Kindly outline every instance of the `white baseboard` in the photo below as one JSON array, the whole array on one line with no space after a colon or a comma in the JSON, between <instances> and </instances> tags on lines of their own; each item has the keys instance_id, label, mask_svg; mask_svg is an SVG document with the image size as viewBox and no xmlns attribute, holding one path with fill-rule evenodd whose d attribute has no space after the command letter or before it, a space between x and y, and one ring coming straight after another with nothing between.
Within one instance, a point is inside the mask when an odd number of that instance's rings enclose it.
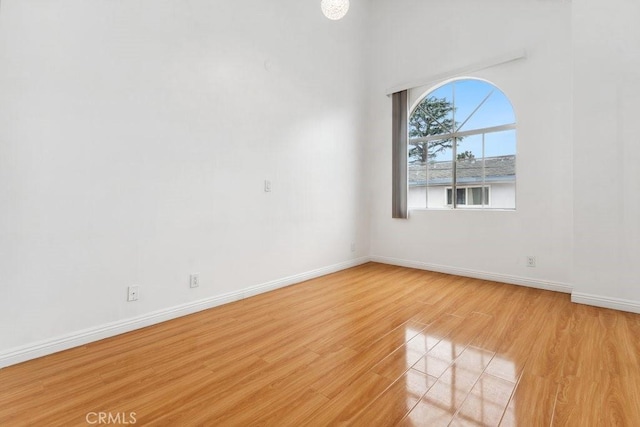
<instances>
[{"instance_id":1,"label":"white baseboard","mask_svg":"<svg viewBox=\"0 0 640 427\"><path fill-rule=\"evenodd\" d=\"M371 261L375 262L437 272L498 282L547 290L571 294L573 289L571 285L542 280L480 271L462 268L453 267L427 263L380 256L371 256Z\"/></svg>"},{"instance_id":2,"label":"white baseboard","mask_svg":"<svg viewBox=\"0 0 640 427\"><path fill-rule=\"evenodd\" d=\"M605 308L628 312L640 314L640 302L637 301L615 298L577 292L572 292L571 301L575 303L588 305Z\"/></svg>"},{"instance_id":3,"label":"white baseboard","mask_svg":"<svg viewBox=\"0 0 640 427\"><path fill-rule=\"evenodd\" d=\"M571 294L571 302L640 314L640 302L597 295L575 292L570 285L548 281L440 265L381 256L363 257L257 285L240 290L156 311L132 318L106 324L50 339L19 347L0 353L0 368L12 365L121 334L225 304L329 274L360 265L370 261L387 264L505 283Z\"/></svg>"},{"instance_id":4,"label":"white baseboard","mask_svg":"<svg viewBox=\"0 0 640 427\"><path fill-rule=\"evenodd\" d=\"M329 274L369 262L369 257L362 257L329 266L271 281L237 291L200 300L156 311L132 318L106 324L50 339L19 347L0 353L0 368L12 365L110 337L187 315L280 288Z\"/></svg>"}]
</instances>

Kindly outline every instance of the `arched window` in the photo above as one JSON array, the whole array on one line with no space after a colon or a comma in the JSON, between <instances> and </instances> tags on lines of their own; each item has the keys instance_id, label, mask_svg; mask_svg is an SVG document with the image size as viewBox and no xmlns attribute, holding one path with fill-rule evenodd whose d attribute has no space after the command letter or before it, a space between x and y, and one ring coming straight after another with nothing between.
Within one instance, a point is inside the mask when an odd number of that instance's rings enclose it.
<instances>
[{"instance_id":1,"label":"arched window","mask_svg":"<svg viewBox=\"0 0 640 427\"><path fill-rule=\"evenodd\" d=\"M511 103L502 91L484 80L464 78L442 84L421 97L410 110L408 132L408 203L410 208L450 208L515 209L516 187L516 132L515 115Z\"/></svg>"}]
</instances>

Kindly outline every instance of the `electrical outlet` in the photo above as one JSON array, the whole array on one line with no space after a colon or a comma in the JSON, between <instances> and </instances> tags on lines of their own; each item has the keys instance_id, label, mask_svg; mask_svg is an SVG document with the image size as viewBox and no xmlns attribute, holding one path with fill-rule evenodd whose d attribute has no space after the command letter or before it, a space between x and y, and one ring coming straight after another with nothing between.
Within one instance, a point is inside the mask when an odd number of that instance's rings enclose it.
<instances>
[{"instance_id":1,"label":"electrical outlet","mask_svg":"<svg viewBox=\"0 0 640 427\"><path fill-rule=\"evenodd\" d=\"M264 191L267 192L271 192L271 181L269 180L265 180L264 183Z\"/></svg>"},{"instance_id":2,"label":"electrical outlet","mask_svg":"<svg viewBox=\"0 0 640 427\"><path fill-rule=\"evenodd\" d=\"M193 288L199 287L199 273L194 273L190 275L190 287Z\"/></svg>"},{"instance_id":3,"label":"electrical outlet","mask_svg":"<svg viewBox=\"0 0 640 427\"><path fill-rule=\"evenodd\" d=\"M355 252L356 250L356 244L352 242L351 245L351 252Z\"/></svg>"},{"instance_id":4,"label":"electrical outlet","mask_svg":"<svg viewBox=\"0 0 640 427\"><path fill-rule=\"evenodd\" d=\"M139 297L139 287L137 286L129 286L128 289L128 295L127 300L128 302L137 301Z\"/></svg>"},{"instance_id":5,"label":"electrical outlet","mask_svg":"<svg viewBox=\"0 0 640 427\"><path fill-rule=\"evenodd\" d=\"M528 267L536 267L536 257L534 256L527 256L526 260L527 266Z\"/></svg>"}]
</instances>

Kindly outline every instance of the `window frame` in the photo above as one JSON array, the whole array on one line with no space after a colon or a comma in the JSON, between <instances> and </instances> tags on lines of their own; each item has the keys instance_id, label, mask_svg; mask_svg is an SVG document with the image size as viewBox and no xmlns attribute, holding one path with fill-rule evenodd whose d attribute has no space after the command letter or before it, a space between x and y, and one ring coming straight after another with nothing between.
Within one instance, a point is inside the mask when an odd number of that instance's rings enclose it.
<instances>
[{"instance_id":1,"label":"window frame","mask_svg":"<svg viewBox=\"0 0 640 427\"><path fill-rule=\"evenodd\" d=\"M457 197L453 197L453 204L447 204L447 189L452 189L452 196L457 188L482 187L491 187L486 184L484 163L482 175L483 180L479 185L457 184L457 151L458 139L467 136L482 136L483 152L483 164L485 158L485 136L488 134L513 130L516 135L515 151L514 155L517 161L517 118L511 101L504 91L492 82L481 78L464 76L450 79L432 87L416 98L409 110L407 117L407 130L412 116L418 107L428 96L447 84L454 84L452 89L453 93L452 99L454 107L452 113L453 121L455 125L455 83L459 81L474 80L486 83L502 93L512 109L515 122L506 124L462 131L454 129L453 132L430 135L424 137L412 138L407 134L407 147L416 143L421 143L446 139L452 139L452 185L445 188L445 203L444 208L454 210L458 208ZM459 205L469 209L475 209L505 210L516 211L515 199L517 194L517 171L514 182L514 208L496 209L491 207L491 196L488 197L490 203L478 205ZM467 119L456 128L461 129L476 111L481 107L491 94L491 92L470 115ZM429 208L427 203L424 208L412 206L411 210L431 210L440 208ZM409 187L409 177L407 173L407 187ZM426 183L427 194L430 186ZM465 190L465 202L468 195ZM407 156L407 168L409 163Z\"/></svg>"},{"instance_id":2,"label":"window frame","mask_svg":"<svg viewBox=\"0 0 640 427\"><path fill-rule=\"evenodd\" d=\"M455 191L461 190L465 190L465 203L457 204L466 208L472 209L480 207L491 207L491 185L484 185L479 185L457 186ZM469 190L473 189L478 188L486 190L486 195L487 203L475 204L468 204L467 202L469 199ZM453 190L452 186L448 186L444 188L445 194L445 200L447 201L446 205L447 207L451 206L451 203L448 203L449 197L449 191L451 191L453 202ZM484 200L484 193L483 198Z\"/></svg>"}]
</instances>

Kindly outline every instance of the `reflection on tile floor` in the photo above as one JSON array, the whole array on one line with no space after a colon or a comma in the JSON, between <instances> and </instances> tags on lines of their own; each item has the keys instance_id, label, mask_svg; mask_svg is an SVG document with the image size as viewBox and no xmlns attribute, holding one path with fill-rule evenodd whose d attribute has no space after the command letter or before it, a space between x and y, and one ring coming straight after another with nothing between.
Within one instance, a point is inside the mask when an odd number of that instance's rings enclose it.
<instances>
[{"instance_id":1,"label":"reflection on tile floor","mask_svg":"<svg viewBox=\"0 0 640 427\"><path fill-rule=\"evenodd\" d=\"M509 413L505 416L510 402L515 405L515 400L512 396L517 384L519 368L506 356L497 354L493 351L470 345L475 336L461 334L469 320L461 320L453 316L445 316L440 320L417 330L414 325L406 325L406 343L373 367L372 371L390 378L400 378L350 421L355 425L366 425L370 423L381 425L445 426L449 425L498 426L504 417L504 424L508 426L514 416Z\"/></svg>"},{"instance_id":2,"label":"reflection on tile floor","mask_svg":"<svg viewBox=\"0 0 640 427\"><path fill-rule=\"evenodd\" d=\"M517 370L513 362L502 356L496 356L495 352L471 346L466 343L457 343L445 337L441 339L416 362L410 366L410 371L419 371L438 380L429 388L410 411L403 422L407 425L422 425L426 426L449 425L498 426L502 419L516 385L517 379L515 374ZM425 330L418 340L422 342L433 342L438 338L430 336ZM407 388L407 400L412 401L416 398ZM415 352L411 352L411 357L407 357L407 365L415 359Z\"/></svg>"}]
</instances>

